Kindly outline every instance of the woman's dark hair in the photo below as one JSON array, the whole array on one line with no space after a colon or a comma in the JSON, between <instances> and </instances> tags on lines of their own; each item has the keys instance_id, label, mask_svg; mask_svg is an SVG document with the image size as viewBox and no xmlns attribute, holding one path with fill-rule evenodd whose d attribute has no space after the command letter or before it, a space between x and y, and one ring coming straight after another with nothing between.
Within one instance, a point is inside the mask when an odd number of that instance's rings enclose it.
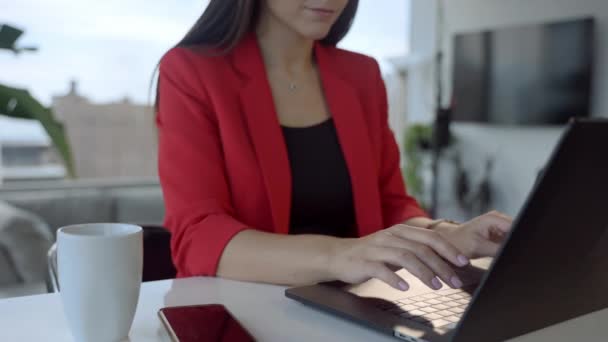
<instances>
[{"instance_id":1,"label":"woman's dark hair","mask_svg":"<svg viewBox=\"0 0 608 342\"><path fill-rule=\"evenodd\" d=\"M177 42L176 47L202 47L204 51L225 53L230 51L238 44L245 34L252 30L256 24L262 0L210 0L204 12L181 41ZM351 26L357 11L359 0L349 0L347 5L327 36L321 42L322 44L334 46L345 37ZM159 99L157 87L155 108L158 109L158 103Z\"/></svg>"},{"instance_id":2,"label":"woman's dark hair","mask_svg":"<svg viewBox=\"0 0 608 342\"><path fill-rule=\"evenodd\" d=\"M245 34L255 27L262 0L210 0L205 11L186 35L176 46L181 47L201 46L216 51L228 51L235 47ZM349 0L345 9L326 37L322 40L323 44L335 46L348 32L354 19L358 6L358 0Z\"/></svg>"}]
</instances>

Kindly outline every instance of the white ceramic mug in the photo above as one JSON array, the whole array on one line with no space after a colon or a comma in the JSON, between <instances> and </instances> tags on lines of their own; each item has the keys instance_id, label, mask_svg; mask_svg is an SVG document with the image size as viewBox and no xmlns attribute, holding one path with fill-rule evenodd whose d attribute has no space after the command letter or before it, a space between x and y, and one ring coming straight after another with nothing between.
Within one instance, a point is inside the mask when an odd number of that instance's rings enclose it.
<instances>
[{"instance_id":1,"label":"white ceramic mug","mask_svg":"<svg viewBox=\"0 0 608 342\"><path fill-rule=\"evenodd\" d=\"M81 342L115 342L127 339L137 306L142 275L143 250L142 227L124 224L107 224L101 223L69 226L58 229L57 246L57 261L60 292L68 324L76 341Z\"/></svg>"}]
</instances>

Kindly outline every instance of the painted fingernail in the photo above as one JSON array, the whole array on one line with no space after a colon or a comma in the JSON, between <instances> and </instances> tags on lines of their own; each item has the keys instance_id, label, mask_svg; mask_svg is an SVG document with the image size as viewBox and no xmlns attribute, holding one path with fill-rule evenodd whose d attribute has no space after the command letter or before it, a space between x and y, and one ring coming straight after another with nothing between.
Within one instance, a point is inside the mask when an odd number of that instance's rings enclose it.
<instances>
[{"instance_id":1,"label":"painted fingernail","mask_svg":"<svg viewBox=\"0 0 608 342\"><path fill-rule=\"evenodd\" d=\"M442 285L440 281L437 277L436 277L432 279L432 283L433 287L435 290L440 290L438 289L442 288Z\"/></svg>"},{"instance_id":2,"label":"painted fingernail","mask_svg":"<svg viewBox=\"0 0 608 342\"><path fill-rule=\"evenodd\" d=\"M452 280L450 280L453 286L453 287L457 288L461 288L463 285L462 281L456 276L455 276L450 279Z\"/></svg>"},{"instance_id":3,"label":"painted fingernail","mask_svg":"<svg viewBox=\"0 0 608 342\"><path fill-rule=\"evenodd\" d=\"M462 255L458 255L457 258L457 259L462 266L468 265L469 264L469 260L466 256Z\"/></svg>"},{"instance_id":4,"label":"painted fingernail","mask_svg":"<svg viewBox=\"0 0 608 342\"><path fill-rule=\"evenodd\" d=\"M398 283L398 287L403 291L405 291L409 290L409 288L408 284L403 281L401 281Z\"/></svg>"}]
</instances>

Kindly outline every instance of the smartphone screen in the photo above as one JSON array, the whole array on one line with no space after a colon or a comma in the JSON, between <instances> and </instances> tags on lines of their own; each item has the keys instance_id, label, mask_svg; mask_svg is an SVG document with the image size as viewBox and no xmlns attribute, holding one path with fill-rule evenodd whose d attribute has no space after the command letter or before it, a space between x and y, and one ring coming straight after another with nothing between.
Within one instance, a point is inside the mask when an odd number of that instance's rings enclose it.
<instances>
[{"instance_id":1,"label":"smartphone screen","mask_svg":"<svg viewBox=\"0 0 608 342\"><path fill-rule=\"evenodd\" d=\"M223 305L212 304L214 305L202 305L164 308L159 311L159 315L174 342L250 342L255 341L251 336L230 313Z\"/></svg>"}]
</instances>

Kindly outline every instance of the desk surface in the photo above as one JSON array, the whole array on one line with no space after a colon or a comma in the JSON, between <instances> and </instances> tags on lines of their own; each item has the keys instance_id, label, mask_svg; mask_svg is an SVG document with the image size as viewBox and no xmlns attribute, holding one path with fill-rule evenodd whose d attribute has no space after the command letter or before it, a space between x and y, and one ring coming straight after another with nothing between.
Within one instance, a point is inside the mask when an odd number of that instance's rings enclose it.
<instances>
[{"instance_id":1,"label":"desk surface","mask_svg":"<svg viewBox=\"0 0 608 342\"><path fill-rule=\"evenodd\" d=\"M160 307L212 303L223 303L249 331L260 341L396 341L398 340L300 304L284 297L284 287L258 284L245 283L213 278L193 278L147 283L143 284L137 312L130 335L130 342L162 341L164 332L156 313ZM59 295L55 294L10 299L0 301L0 341L71 341L71 336L65 320ZM585 316L518 338L516 342L535 341L606 341L606 327L608 323L608 309L600 312Z\"/></svg>"}]
</instances>

